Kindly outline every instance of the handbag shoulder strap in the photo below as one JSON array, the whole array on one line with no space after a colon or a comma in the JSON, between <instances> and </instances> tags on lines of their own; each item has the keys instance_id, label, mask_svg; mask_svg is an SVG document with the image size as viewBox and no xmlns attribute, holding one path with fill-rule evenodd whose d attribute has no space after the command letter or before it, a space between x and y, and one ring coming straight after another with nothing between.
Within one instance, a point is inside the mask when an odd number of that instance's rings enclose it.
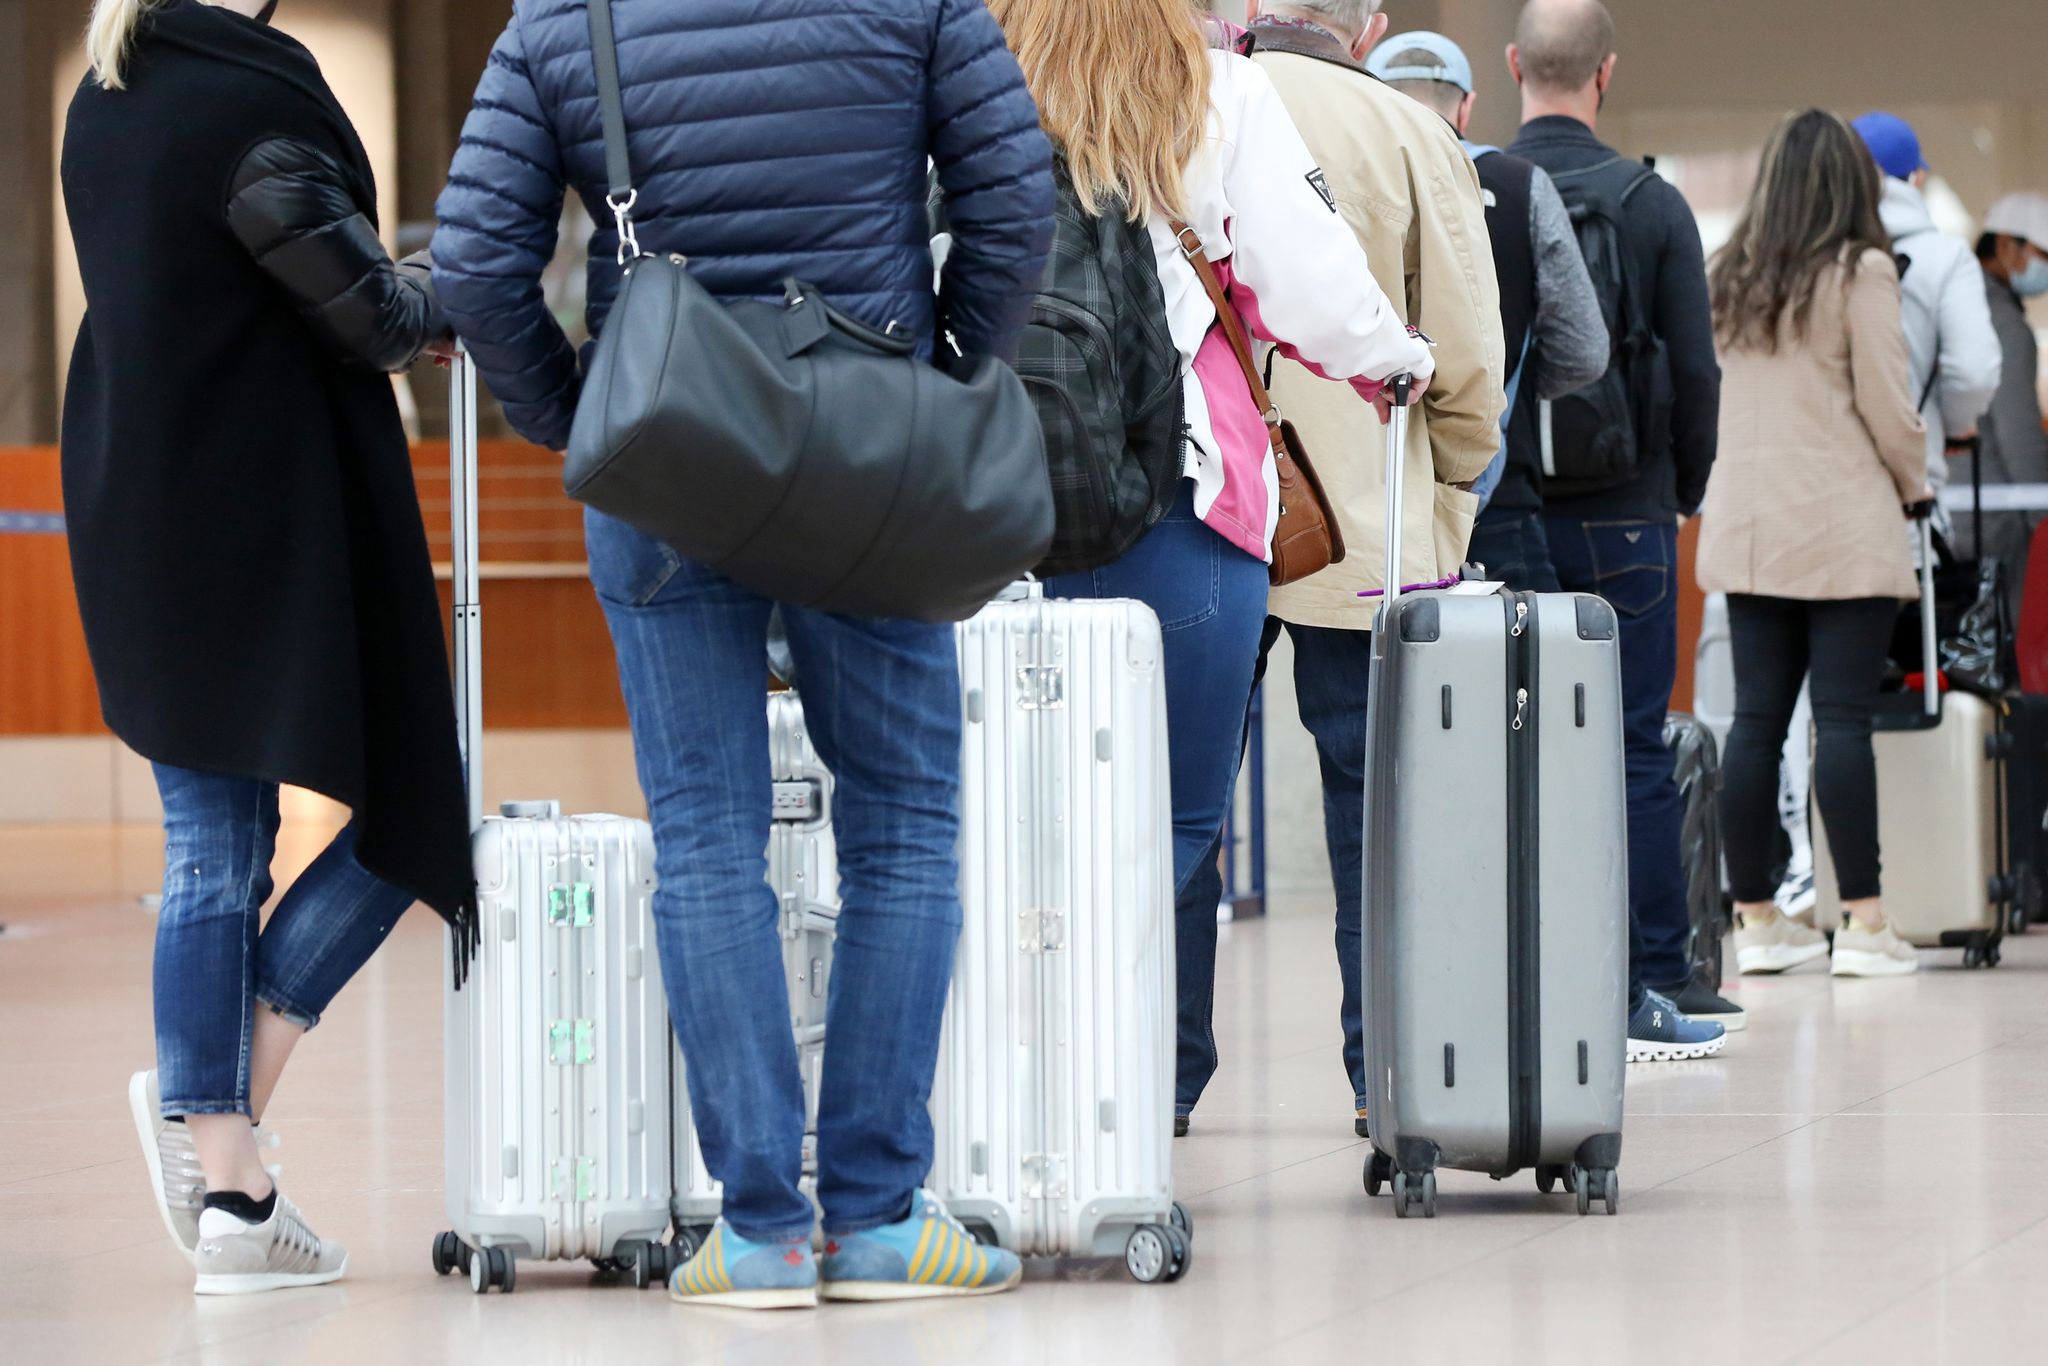
<instances>
[{"instance_id":1,"label":"handbag shoulder strap","mask_svg":"<svg viewBox=\"0 0 2048 1366\"><path fill-rule=\"evenodd\" d=\"M1169 222L1182 251L1204 286L1262 417L1269 427L1279 425L1280 415L1252 357L1250 340L1214 266L1207 257L1202 240L1192 227L1178 218Z\"/></svg>"},{"instance_id":2,"label":"handbag shoulder strap","mask_svg":"<svg viewBox=\"0 0 2048 1366\"><path fill-rule=\"evenodd\" d=\"M630 215L638 195L632 184L617 55L610 0L587 0L587 12L605 153L607 182L606 202L614 214L619 237L619 264L642 255Z\"/></svg>"}]
</instances>

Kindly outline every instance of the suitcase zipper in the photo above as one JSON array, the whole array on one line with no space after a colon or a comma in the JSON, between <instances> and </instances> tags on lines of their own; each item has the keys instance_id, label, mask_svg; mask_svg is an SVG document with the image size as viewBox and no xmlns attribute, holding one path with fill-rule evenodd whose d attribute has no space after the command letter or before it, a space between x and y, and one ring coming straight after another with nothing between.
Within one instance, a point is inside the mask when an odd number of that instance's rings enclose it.
<instances>
[{"instance_id":1,"label":"suitcase zipper","mask_svg":"<svg viewBox=\"0 0 2048 1366\"><path fill-rule=\"evenodd\" d=\"M1507 738L1509 859L1508 914L1509 1127L1506 1172L1522 1169L1535 1163L1540 1120L1540 1083L1538 1042L1540 1030L1539 837L1539 709L1529 706L1539 684L1538 634L1529 629L1535 605L1533 594L1516 594L1509 629L1509 689L1515 704Z\"/></svg>"}]
</instances>

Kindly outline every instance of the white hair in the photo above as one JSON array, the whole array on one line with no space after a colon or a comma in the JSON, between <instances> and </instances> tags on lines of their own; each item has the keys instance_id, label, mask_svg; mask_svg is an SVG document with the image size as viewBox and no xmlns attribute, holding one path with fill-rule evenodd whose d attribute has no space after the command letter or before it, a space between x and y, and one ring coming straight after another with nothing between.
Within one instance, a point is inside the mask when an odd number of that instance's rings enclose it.
<instances>
[{"instance_id":1,"label":"white hair","mask_svg":"<svg viewBox=\"0 0 2048 1366\"><path fill-rule=\"evenodd\" d=\"M1354 37L1363 33L1368 24L1381 8L1382 0L1262 0L1261 13L1284 11L1321 17L1334 29L1344 35Z\"/></svg>"}]
</instances>

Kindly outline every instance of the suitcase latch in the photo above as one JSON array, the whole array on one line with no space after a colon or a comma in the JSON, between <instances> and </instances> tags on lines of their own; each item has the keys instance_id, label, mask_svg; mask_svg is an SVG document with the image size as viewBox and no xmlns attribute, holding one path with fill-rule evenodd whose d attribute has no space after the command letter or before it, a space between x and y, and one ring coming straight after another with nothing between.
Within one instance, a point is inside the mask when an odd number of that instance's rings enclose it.
<instances>
[{"instance_id":1,"label":"suitcase latch","mask_svg":"<svg viewBox=\"0 0 2048 1366\"><path fill-rule=\"evenodd\" d=\"M1032 1199L1060 1199L1066 1197L1066 1187L1063 1159L1054 1155L1035 1154L1024 1157L1022 1167L1025 1177L1025 1197Z\"/></svg>"},{"instance_id":2,"label":"suitcase latch","mask_svg":"<svg viewBox=\"0 0 2048 1366\"><path fill-rule=\"evenodd\" d=\"M1019 913L1019 947L1022 952L1039 953L1058 950L1065 946L1065 912L1057 909L1038 910L1026 910Z\"/></svg>"},{"instance_id":3,"label":"suitcase latch","mask_svg":"<svg viewBox=\"0 0 2048 1366\"><path fill-rule=\"evenodd\" d=\"M550 1024L548 1032L549 1061L554 1065L563 1066L589 1064L594 1058L594 1022L589 1019L557 1019Z\"/></svg>"},{"instance_id":4,"label":"suitcase latch","mask_svg":"<svg viewBox=\"0 0 2048 1366\"><path fill-rule=\"evenodd\" d=\"M772 819L779 822L809 822L817 820L822 816L824 806L822 785L815 780L775 781L772 790Z\"/></svg>"},{"instance_id":5,"label":"suitcase latch","mask_svg":"<svg viewBox=\"0 0 2048 1366\"><path fill-rule=\"evenodd\" d=\"M1064 671L1062 667L1050 665L1027 665L1017 668L1016 681L1017 706L1022 710L1054 709L1064 705Z\"/></svg>"},{"instance_id":6,"label":"suitcase latch","mask_svg":"<svg viewBox=\"0 0 2048 1366\"><path fill-rule=\"evenodd\" d=\"M547 918L550 925L570 925L576 927L587 927L593 923L595 903L594 888L590 883L580 882L572 884L550 886L548 895Z\"/></svg>"}]
</instances>

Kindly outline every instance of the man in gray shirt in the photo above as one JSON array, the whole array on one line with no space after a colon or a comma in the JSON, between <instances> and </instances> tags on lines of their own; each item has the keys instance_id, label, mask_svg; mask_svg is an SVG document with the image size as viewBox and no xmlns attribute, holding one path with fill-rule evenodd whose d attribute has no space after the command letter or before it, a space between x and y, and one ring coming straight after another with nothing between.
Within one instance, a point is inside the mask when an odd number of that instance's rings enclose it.
<instances>
[{"instance_id":1,"label":"man in gray shirt","mask_svg":"<svg viewBox=\"0 0 2048 1366\"><path fill-rule=\"evenodd\" d=\"M1609 333L1566 210L1548 175L1528 161L1466 141L1485 194L1487 222L1499 281L1506 349L1507 412L1513 410L1520 387L1528 385L1540 400L1561 397L1598 380L1609 364ZM1471 64L1457 44L1439 33L1421 32L1390 37L1377 48L1367 64L1370 73L1444 117L1464 140L1475 105ZM1484 518L1475 529L1469 556L1516 589L1557 590L1538 516L1500 522ZM1505 446L1474 489L1488 499L1505 468Z\"/></svg>"}]
</instances>

